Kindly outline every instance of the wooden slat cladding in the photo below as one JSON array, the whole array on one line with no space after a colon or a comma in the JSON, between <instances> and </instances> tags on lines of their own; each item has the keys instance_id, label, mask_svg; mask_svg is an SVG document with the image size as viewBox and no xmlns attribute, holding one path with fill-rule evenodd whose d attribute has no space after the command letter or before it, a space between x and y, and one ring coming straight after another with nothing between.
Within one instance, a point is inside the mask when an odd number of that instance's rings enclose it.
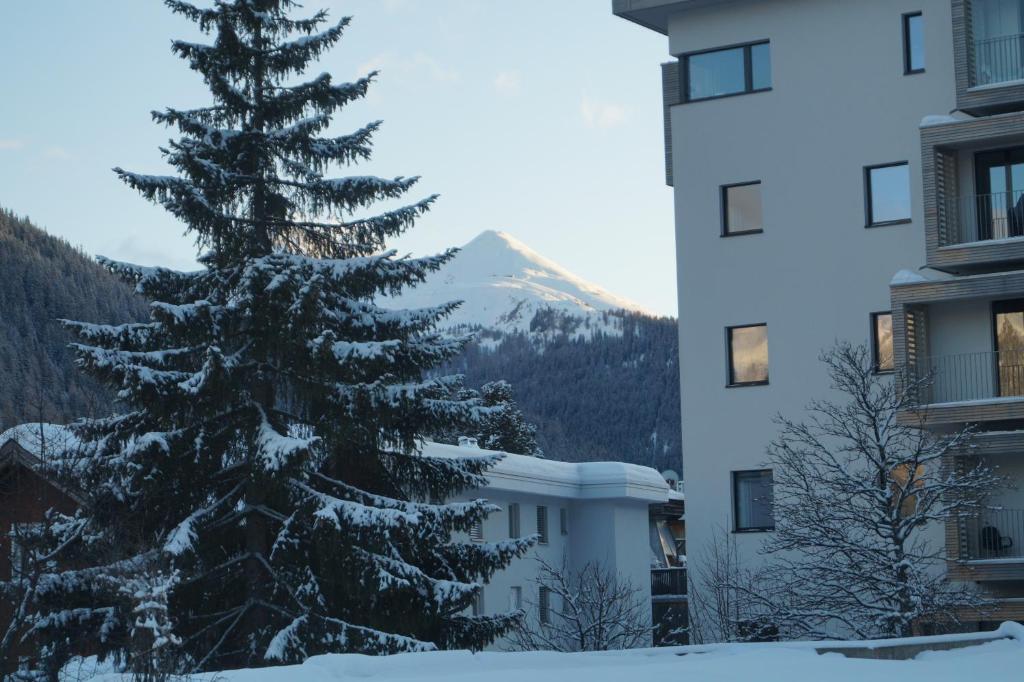
<instances>
[{"instance_id":1,"label":"wooden slat cladding","mask_svg":"<svg viewBox=\"0 0 1024 682\"><path fill-rule=\"evenodd\" d=\"M991 145L1024 143L1024 112L1009 113L926 127L921 130L923 194L927 260L929 267L954 272L999 264L1024 263L1024 240L974 242L967 244L946 244L953 239L954 217L946 214L945 204L948 199L956 196L958 186L955 150L960 147L982 144Z\"/></svg>"},{"instance_id":2,"label":"wooden slat cladding","mask_svg":"<svg viewBox=\"0 0 1024 682\"><path fill-rule=\"evenodd\" d=\"M974 89L975 61L972 16L972 0L951 0L954 49L954 71L957 94L957 108L975 114L981 114L1014 106L1024 104L1024 85L1019 81L1009 81L1004 85L994 85Z\"/></svg>"},{"instance_id":3,"label":"wooden slat cladding","mask_svg":"<svg viewBox=\"0 0 1024 682\"><path fill-rule=\"evenodd\" d=\"M680 78L680 64L678 60L661 64L663 105L664 148L665 158L665 177L667 186L673 186L673 160L671 112L672 106L681 103Z\"/></svg>"}]
</instances>

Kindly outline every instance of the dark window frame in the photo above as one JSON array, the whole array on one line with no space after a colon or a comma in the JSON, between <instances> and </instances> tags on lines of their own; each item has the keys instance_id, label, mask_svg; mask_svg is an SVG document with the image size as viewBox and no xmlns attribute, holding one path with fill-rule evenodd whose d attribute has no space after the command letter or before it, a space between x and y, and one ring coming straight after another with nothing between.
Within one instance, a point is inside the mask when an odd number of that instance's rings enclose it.
<instances>
[{"instance_id":1,"label":"dark window frame","mask_svg":"<svg viewBox=\"0 0 1024 682\"><path fill-rule=\"evenodd\" d=\"M874 374L893 374L895 370L895 354L893 357L894 368L890 369L880 369L880 356L879 339L877 333L877 318L882 315L889 315L892 319L892 310L871 312L869 317L872 360L872 370Z\"/></svg>"},{"instance_id":2,"label":"dark window frame","mask_svg":"<svg viewBox=\"0 0 1024 682\"><path fill-rule=\"evenodd\" d=\"M479 519L470 525L469 534L470 539L472 542L483 543L484 539L483 520Z\"/></svg>"},{"instance_id":3,"label":"dark window frame","mask_svg":"<svg viewBox=\"0 0 1024 682\"><path fill-rule=\"evenodd\" d=\"M568 514L568 509L564 507L560 507L559 511L560 525L560 534L563 536L567 536L569 533Z\"/></svg>"},{"instance_id":4,"label":"dark window frame","mask_svg":"<svg viewBox=\"0 0 1024 682\"><path fill-rule=\"evenodd\" d=\"M907 166L909 177L910 165L908 160L863 166L863 173L865 212L865 228L872 228L908 224L913 222L913 194L912 189L913 185L912 178L908 184L908 189L911 206L911 217L878 222L873 222L873 215L871 171L900 166Z\"/></svg>"},{"instance_id":5,"label":"dark window frame","mask_svg":"<svg viewBox=\"0 0 1024 682\"><path fill-rule=\"evenodd\" d=\"M551 596L552 590L547 586L541 584L538 588L538 620L541 625L551 625Z\"/></svg>"},{"instance_id":6,"label":"dark window frame","mask_svg":"<svg viewBox=\"0 0 1024 682\"><path fill-rule=\"evenodd\" d=\"M772 515L772 525L763 527L747 527L741 528L739 525L739 501L737 493L737 474L749 474L751 473L762 474L766 472L772 472L772 486L774 486L774 480L773 469L767 468L753 469L733 470L730 473L733 519L733 533L750 533L773 532L776 528L774 516L774 509Z\"/></svg>"},{"instance_id":7,"label":"dark window frame","mask_svg":"<svg viewBox=\"0 0 1024 682\"><path fill-rule=\"evenodd\" d=\"M901 22L903 45L904 75L914 75L926 72L926 67L913 68L911 62L912 56L911 49L910 23L912 18L920 17L923 23L923 12L921 10L905 13L901 16ZM922 32L922 40L925 38Z\"/></svg>"},{"instance_id":8,"label":"dark window frame","mask_svg":"<svg viewBox=\"0 0 1024 682\"><path fill-rule=\"evenodd\" d=\"M742 182L726 184L720 186L720 210L721 214L720 237L730 237L743 236L755 234L760 234L764 232L764 228L730 231L728 228L728 202L727 195L729 189L763 184L763 180L755 180ZM763 193L762 195L762 224L763 222Z\"/></svg>"},{"instance_id":9,"label":"dark window frame","mask_svg":"<svg viewBox=\"0 0 1024 682\"><path fill-rule=\"evenodd\" d=\"M517 538L521 537L521 524L520 507L519 503L514 502L508 504L509 530L509 538Z\"/></svg>"},{"instance_id":10,"label":"dark window frame","mask_svg":"<svg viewBox=\"0 0 1024 682\"><path fill-rule=\"evenodd\" d=\"M549 538L550 518L548 512L548 507L545 505L537 505L536 510L538 544L545 545L549 544Z\"/></svg>"},{"instance_id":11,"label":"dark window frame","mask_svg":"<svg viewBox=\"0 0 1024 682\"><path fill-rule=\"evenodd\" d=\"M727 357L726 370L726 388L732 388L769 385L770 381L770 367L769 365L768 377L764 380L745 382L733 382L734 372L732 350L732 334L733 330L757 327L769 327L765 321L760 323L756 323L726 326L725 331L726 357Z\"/></svg>"},{"instance_id":12,"label":"dark window frame","mask_svg":"<svg viewBox=\"0 0 1024 682\"><path fill-rule=\"evenodd\" d=\"M762 88L753 89L753 81L751 47L766 44L771 45L770 39L760 39L754 41L710 48L683 53L678 56L681 66L679 70L681 82L680 86L681 104L692 103L771 91L773 86ZM744 79L744 87L742 91L704 97L690 98L689 58L710 53L727 51L736 49L743 49Z\"/></svg>"}]
</instances>

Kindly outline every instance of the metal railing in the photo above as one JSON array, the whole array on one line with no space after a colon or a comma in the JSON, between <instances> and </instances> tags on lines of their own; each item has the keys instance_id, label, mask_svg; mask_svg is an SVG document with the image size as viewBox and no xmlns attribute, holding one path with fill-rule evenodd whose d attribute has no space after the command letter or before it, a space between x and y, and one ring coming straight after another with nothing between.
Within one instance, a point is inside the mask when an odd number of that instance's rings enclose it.
<instances>
[{"instance_id":1,"label":"metal railing","mask_svg":"<svg viewBox=\"0 0 1024 682\"><path fill-rule=\"evenodd\" d=\"M951 197L945 200L944 229L940 232L943 236L942 246L982 241L1024 237L1024 191L1007 192Z\"/></svg>"},{"instance_id":2,"label":"metal railing","mask_svg":"<svg viewBox=\"0 0 1024 682\"><path fill-rule=\"evenodd\" d=\"M978 517L968 519L966 526L968 554L969 559L1024 559L1024 510L1010 509L984 510Z\"/></svg>"},{"instance_id":3,"label":"metal railing","mask_svg":"<svg viewBox=\"0 0 1024 682\"><path fill-rule=\"evenodd\" d=\"M1024 32L976 40L974 45L975 86L982 86L1024 79Z\"/></svg>"},{"instance_id":4,"label":"metal railing","mask_svg":"<svg viewBox=\"0 0 1024 682\"><path fill-rule=\"evenodd\" d=\"M912 369L911 378L930 379L921 389L920 403L931 404L1024 396L1024 349L999 351L968 353L927 358L917 363Z\"/></svg>"},{"instance_id":5,"label":"metal railing","mask_svg":"<svg viewBox=\"0 0 1024 682\"><path fill-rule=\"evenodd\" d=\"M652 596L687 595L687 569L684 567L671 567L669 568L655 568L651 570L651 592Z\"/></svg>"}]
</instances>

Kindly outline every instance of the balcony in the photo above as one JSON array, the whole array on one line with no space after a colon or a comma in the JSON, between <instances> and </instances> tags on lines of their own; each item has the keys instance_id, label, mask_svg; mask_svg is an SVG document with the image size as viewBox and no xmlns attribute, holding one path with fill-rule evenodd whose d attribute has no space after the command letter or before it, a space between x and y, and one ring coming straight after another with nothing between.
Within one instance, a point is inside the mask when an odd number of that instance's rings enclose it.
<instances>
[{"instance_id":1,"label":"balcony","mask_svg":"<svg viewBox=\"0 0 1024 682\"><path fill-rule=\"evenodd\" d=\"M1007 350L1002 351L966 353L927 358L919 362L914 369L914 377L929 380L927 385L921 388L920 402L927 405L1024 397L1024 350Z\"/></svg>"},{"instance_id":2,"label":"balcony","mask_svg":"<svg viewBox=\"0 0 1024 682\"><path fill-rule=\"evenodd\" d=\"M947 246L1024 237L1024 191L958 196L946 199L942 219L945 229L940 232L940 246Z\"/></svg>"},{"instance_id":3,"label":"balcony","mask_svg":"<svg viewBox=\"0 0 1024 682\"><path fill-rule=\"evenodd\" d=\"M1024 32L995 36L974 41L974 72L973 87L983 87L1024 80Z\"/></svg>"},{"instance_id":4,"label":"balcony","mask_svg":"<svg viewBox=\"0 0 1024 682\"><path fill-rule=\"evenodd\" d=\"M685 599L688 592L687 577L687 567L671 567L651 569L651 594L655 601L663 601L677 599Z\"/></svg>"},{"instance_id":5,"label":"balcony","mask_svg":"<svg viewBox=\"0 0 1024 682\"><path fill-rule=\"evenodd\" d=\"M984 512L976 518L969 519L966 523L967 559L981 561L1004 561L1008 563L1020 562L1024 568L1024 510L1016 509L992 509Z\"/></svg>"},{"instance_id":6,"label":"balcony","mask_svg":"<svg viewBox=\"0 0 1024 682\"><path fill-rule=\"evenodd\" d=\"M958 109L977 115L985 115L1018 108L1024 101L1024 33L1019 33L1024 17L1024 0L952 0L953 46Z\"/></svg>"}]
</instances>

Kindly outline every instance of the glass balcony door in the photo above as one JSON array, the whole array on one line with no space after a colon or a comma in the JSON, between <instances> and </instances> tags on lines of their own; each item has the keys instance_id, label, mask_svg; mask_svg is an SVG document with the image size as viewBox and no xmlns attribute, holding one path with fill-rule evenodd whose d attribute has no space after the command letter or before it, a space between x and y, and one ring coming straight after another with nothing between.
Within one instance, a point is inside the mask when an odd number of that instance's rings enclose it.
<instances>
[{"instance_id":1,"label":"glass balcony door","mask_svg":"<svg viewBox=\"0 0 1024 682\"><path fill-rule=\"evenodd\" d=\"M1024 300L1019 300L1000 301L993 304L993 310L998 370L998 397L1024 396Z\"/></svg>"},{"instance_id":2,"label":"glass balcony door","mask_svg":"<svg viewBox=\"0 0 1024 682\"><path fill-rule=\"evenodd\" d=\"M1024 0L975 0L971 3L972 11L972 26L974 42L975 85L980 86L1024 79Z\"/></svg>"},{"instance_id":3,"label":"glass balcony door","mask_svg":"<svg viewBox=\"0 0 1024 682\"><path fill-rule=\"evenodd\" d=\"M1004 239L1024 236L1024 147L976 154L975 162L977 194L975 198L978 240Z\"/></svg>"}]
</instances>

